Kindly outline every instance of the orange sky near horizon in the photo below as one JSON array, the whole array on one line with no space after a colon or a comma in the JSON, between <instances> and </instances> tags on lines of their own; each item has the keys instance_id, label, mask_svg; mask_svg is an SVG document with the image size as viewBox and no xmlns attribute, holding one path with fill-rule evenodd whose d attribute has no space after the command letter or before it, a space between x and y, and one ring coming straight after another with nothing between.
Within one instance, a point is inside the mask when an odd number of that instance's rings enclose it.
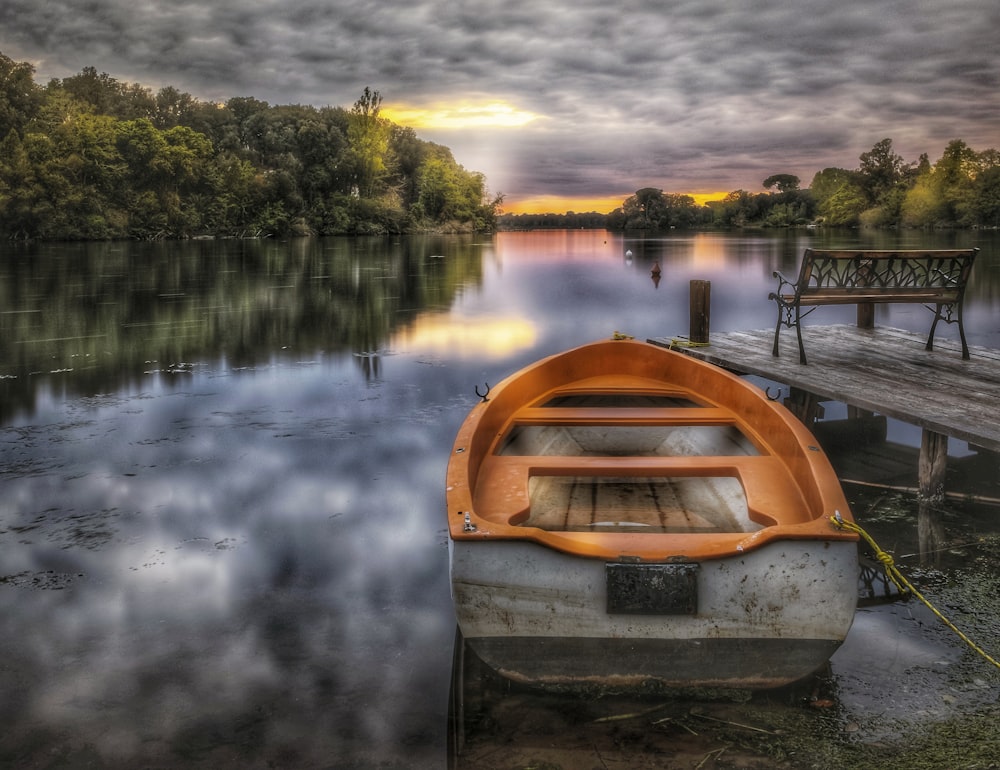
<instances>
[{"instance_id":1,"label":"orange sky near horizon","mask_svg":"<svg viewBox=\"0 0 1000 770\"><path fill-rule=\"evenodd\" d=\"M505 199L502 208L504 214L561 214L569 212L582 213L596 212L606 214L619 207L632 193L618 196L600 197L589 198L585 197L567 197L552 195ZM699 206L707 202L721 200L727 196L728 192L688 193Z\"/></svg>"},{"instance_id":2,"label":"orange sky near horizon","mask_svg":"<svg viewBox=\"0 0 1000 770\"><path fill-rule=\"evenodd\" d=\"M422 105L400 102L382 105L381 116L399 124L418 130L469 131L486 128L515 130L537 121L544 121L544 116L520 108L501 99L456 98L450 101L443 101ZM596 212L606 214L621 206L628 197L633 194L634 190L622 194L599 197L575 197L552 194L525 197L512 195L506 198L502 206L502 212L510 214L562 214L572 211L578 213ZM729 192L708 192L704 193L689 193L699 205L724 198ZM644 186L637 181L636 190Z\"/></svg>"}]
</instances>

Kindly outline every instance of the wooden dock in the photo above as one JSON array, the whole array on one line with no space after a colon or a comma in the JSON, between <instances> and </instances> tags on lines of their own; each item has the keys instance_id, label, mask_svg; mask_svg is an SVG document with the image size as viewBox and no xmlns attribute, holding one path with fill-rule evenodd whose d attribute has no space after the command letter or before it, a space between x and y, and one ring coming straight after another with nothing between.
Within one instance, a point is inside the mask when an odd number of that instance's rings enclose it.
<instances>
[{"instance_id":1,"label":"wooden dock","mask_svg":"<svg viewBox=\"0 0 1000 770\"><path fill-rule=\"evenodd\" d=\"M919 486L922 494L931 495L942 493L948 436L967 442L971 447L1000 453L1000 422L997 411L1000 400L1000 351L972 346L970 360L963 360L959 341L936 339L933 352L925 351L925 336L891 328L864 329L849 325L804 327L803 334L810 363L800 365L794 332L781 336L780 357L772 357L773 329L712 334L707 346L686 346L682 339L675 349L739 374L752 374L790 387L791 408L811 427L819 401L836 401L848 405L851 416L875 413L923 428L919 465ZM671 338L652 338L647 341L667 348L674 344Z\"/></svg>"}]
</instances>

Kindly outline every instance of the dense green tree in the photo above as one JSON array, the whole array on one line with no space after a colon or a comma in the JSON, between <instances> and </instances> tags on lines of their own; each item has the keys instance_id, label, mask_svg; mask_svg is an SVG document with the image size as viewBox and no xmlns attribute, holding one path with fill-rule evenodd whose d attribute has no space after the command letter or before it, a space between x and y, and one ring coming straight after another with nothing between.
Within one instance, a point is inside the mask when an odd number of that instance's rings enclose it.
<instances>
[{"instance_id":1,"label":"dense green tree","mask_svg":"<svg viewBox=\"0 0 1000 770\"><path fill-rule=\"evenodd\" d=\"M962 140L952 140L947 146L941 158L932 166L925 167L906 194L902 207L902 221L904 225L915 227L975 226L989 223L992 210L990 177L987 173L997 158L997 151L993 149L978 154Z\"/></svg>"},{"instance_id":2,"label":"dense green tree","mask_svg":"<svg viewBox=\"0 0 1000 770\"><path fill-rule=\"evenodd\" d=\"M937 191L932 173L929 169L926 173L920 174L914 184L906 193L901 209L901 221L904 226L913 227L920 227L931 226L943 220L945 213L945 206Z\"/></svg>"},{"instance_id":3,"label":"dense green tree","mask_svg":"<svg viewBox=\"0 0 1000 770\"><path fill-rule=\"evenodd\" d=\"M995 228L1000 227L1000 164L989 166L978 174L974 183L974 209L972 213L975 224Z\"/></svg>"},{"instance_id":4,"label":"dense green tree","mask_svg":"<svg viewBox=\"0 0 1000 770\"><path fill-rule=\"evenodd\" d=\"M51 208L47 203L46 196L37 176L37 167L30 157L27 148L13 129L0 142L0 217L10 237L25 238L40 230L43 220Z\"/></svg>"},{"instance_id":5,"label":"dense green tree","mask_svg":"<svg viewBox=\"0 0 1000 770\"><path fill-rule=\"evenodd\" d=\"M862 213L868 208L868 200L862 187L853 183L846 183L840 187L828 198L818 205L818 211L826 224L834 226L853 226L858 224Z\"/></svg>"},{"instance_id":6,"label":"dense green tree","mask_svg":"<svg viewBox=\"0 0 1000 770\"><path fill-rule=\"evenodd\" d=\"M192 119L196 110L197 100L189 94L181 92L172 86L167 86L158 91L155 98L155 111L154 122L160 128L168 128L182 124L188 124Z\"/></svg>"},{"instance_id":7,"label":"dense green tree","mask_svg":"<svg viewBox=\"0 0 1000 770\"><path fill-rule=\"evenodd\" d=\"M396 179L394 183L399 189L403 205L409 208L417 202L419 195L418 183L419 172L429 153L437 150L438 145L420 140L413 129L409 127L393 126L390 137L390 151L395 160Z\"/></svg>"},{"instance_id":8,"label":"dense green tree","mask_svg":"<svg viewBox=\"0 0 1000 770\"><path fill-rule=\"evenodd\" d=\"M157 101L148 89L137 84L124 83L105 73L98 73L94 67L87 67L78 74L61 80L56 79L49 83L48 90L60 90L95 113L125 120L140 118L154 118L158 110Z\"/></svg>"},{"instance_id":9,"label":"dense green tree","mask_svg":"<svg viewBox=\"0 0 1000 770\"><path fill-rule=\"evenodd\" d=\"M867 207L868 201L861 184L858 172L837 168L826 168L816 174L811 183L810 190L817 214L826 224L851 226L857 224L861 214Z\"/></svg>"},{"instance_id":10,"label":"dense green tree","mask_svg":"<svg viewBox=\"0 0 1000 770\"><path fill-rule=\"evenodd\" d=\"M34 69L29 63L17 63L0 53L0 141L12 131L23 132L25 125L33 119L43 101L43 93L33 81Z\"/></svg>"},{"instance_id":11,"label":"dense green tree","mask_svg":"<svg viewBox=\"0 0 1000 770\"><path fill-rule=\"evenodd\" d=\"M417 174L418 202L422 215L434 219L451 219L456 213L456 207L460 205L460 182L454 168L439 157L428 157L420 167Z\"/></svg>"},{"instance_id":12,"label":"dense green tree","mask_svg":"<svg viewBox=\"0 0 1000 770\"><path fill-rule=\"evenodd\" d=\"M624 201L622 208L622 229L655 229L660 227L660 223L666 218L667 203L662 190L657 188L647 187L639 190Z\"/></svg>"},{"instance_id":13,"label":"dense green tree","mask_svg":"<svg viewBox=\"0 0 1000 770\"><path fill-rule=\"evenodd\" d=\"M747 191L740 189L729 193L722 201L722 205L717 211L717 216L721 217L721 225L742 227L755 222L760 212L758 198Z\"/></svg>"},{"instance_id":14,"label":"dense green tree","mask_svg":"<svg viewBox=\"0 0 1000 770\"><path fill-rule=\"evenodd\" d=\"M973 200L974 186L974 179L979 169L979 155L963 141L958 139L950 141L941 158L935 165L933 174L936 188L940 197L944 202L946 209L944 215L946 224L974 224L971 220L974 215L975 204Z\"/></svg>"},{"instance_id":15,"label":"dense green tree","mask_svg":"<svg viewBox=\"0 0 1000 770\"><path fill-rule=\"evenodd\" d=\"M819 205L830 197L845 184L854 183L856 179L856 173L840 168L825 168L814 175L809 188L815 202Z\"/></svg>"},{"instance_id":16,"label":"dense green tree","mask_svg":"<svg viewBox=\"0 0 1000 770\"><path fill-rule=\"evenodd\" d=\"M885 138L874 145L870 151L861 154L859 170L862 187L868 196L871 203L878 204L882 202L883 197L889 193L900 181L903 177L906 167L904 159L893 151L891 138Z\"/></svg>"}]
</instances>

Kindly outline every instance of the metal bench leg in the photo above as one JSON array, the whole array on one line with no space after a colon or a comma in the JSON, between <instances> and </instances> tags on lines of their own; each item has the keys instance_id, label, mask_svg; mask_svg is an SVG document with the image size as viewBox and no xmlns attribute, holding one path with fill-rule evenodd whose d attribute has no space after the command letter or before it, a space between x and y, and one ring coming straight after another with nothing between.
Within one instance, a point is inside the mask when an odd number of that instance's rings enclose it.
<instances>
[{"instance_id":1,"label":"metal bench leg","mask_svg":"<svg viewBox=\"0 0 1000 770\"><path fill-rule=\"evenodd\" d=\"M798 306L796 309L796 317L795 321L798 343L800 360L800 364L807 364L806 356L802 335L800 315Z\"/></svg>"},{"instance_id":2,"label":"metal bench leg","mask_svg":"<svg viewBox=\"0 0 1000 770\"><path fill-rule=\"evenodd\" d=\"M969 350L965 334L962 313L962 308L960 304L957 311L957 320L962 347L962 356L964 360L970 360L970 355Z\"/></svg>"},{"instance_id":3,"label":"metal bench leg","mask_svg":"<svg viewBox=\"0 0 1000 770\"><path fill-rule=\"evenodd\" d=\"M783 310L780 304L778 304L777 319L774 335L772 354L775 357L779 357L779 339L780 329L782 325L782 316Z\"/></svg>"},{"instance_id":4,"label":"metal bench leg","mask_svg":"<svg viewBox=\"0 0 1000 770\"><path fill-rule=\"evenodd\" d=\"M926 345L924 350L933 351L933 340L938 322L941 318L941 310L942 306L940 303L936 305L934 319L932 323Z\"/></svg>"}]
</instances>

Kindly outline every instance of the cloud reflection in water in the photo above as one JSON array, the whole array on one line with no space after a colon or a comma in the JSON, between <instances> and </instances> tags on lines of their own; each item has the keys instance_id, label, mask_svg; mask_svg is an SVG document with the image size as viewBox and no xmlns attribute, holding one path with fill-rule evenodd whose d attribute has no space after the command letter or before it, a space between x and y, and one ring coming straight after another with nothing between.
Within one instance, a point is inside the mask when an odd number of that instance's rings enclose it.
<instances>
[{"instance_id":1,"label":"cloud reflection in water","mask_svg":"<svg viewBox=\"0 0 1000 770\"><path fill-rule=\"evenodd\" d=\"M102 757L138 760L168 756L191 764L261 757L308 765L322 758L397 756L399 745L415 742L414 758L442 751L452 630L442 509L445 454L433 448L449 444L465 409L443 411L440 403L412 410L413 390L431 370L399 355L385 367L406 372L371 386L344 362L269 373L221 377L212 372L191 378L180 388L133 394L97 407L78 401L36 416L28 430L34 439L20 454L40 453L34 473L5 479L0 540L5 585L0 586L4 653L23 694L2 707L10 746L35 733L57 747L63 734L92 745ZM18 436L9 428L3 437L9 448Z\"/></svg>"}]
</instances>

